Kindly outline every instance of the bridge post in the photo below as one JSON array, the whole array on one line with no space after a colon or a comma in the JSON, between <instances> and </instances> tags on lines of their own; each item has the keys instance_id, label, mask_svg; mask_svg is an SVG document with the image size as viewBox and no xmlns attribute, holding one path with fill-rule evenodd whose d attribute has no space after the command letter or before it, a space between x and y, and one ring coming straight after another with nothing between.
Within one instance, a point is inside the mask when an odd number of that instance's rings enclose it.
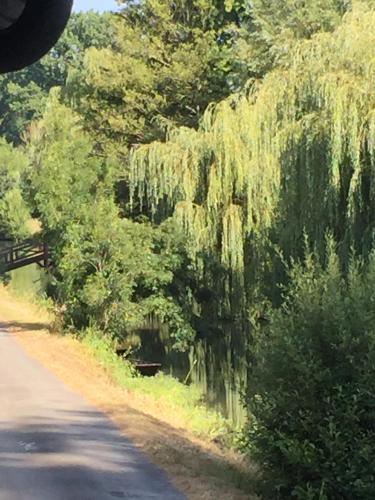
<instances>
[{"instance_id":1,"label":"bridge post","mask_svg":"<svg viewBox=\"0 0 375 500\"><path fill-rule=\"evenodd\" d=\"M43 264L45 269L48 269L49 263L49 248L47 243L43 243L43 253L44 257Z\"/></svg>"}]
</instances>

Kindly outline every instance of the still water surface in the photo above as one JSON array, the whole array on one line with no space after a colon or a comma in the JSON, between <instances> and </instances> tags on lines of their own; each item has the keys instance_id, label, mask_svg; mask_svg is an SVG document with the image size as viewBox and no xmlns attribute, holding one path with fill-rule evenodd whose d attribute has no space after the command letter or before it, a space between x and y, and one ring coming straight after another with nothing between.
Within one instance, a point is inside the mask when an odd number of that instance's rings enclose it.
<instances>
[{"instance_id":1,"label":"still water surface","mask_svg":"<svg viewBox=\"0 0 375 500\"><path fill-rule=\"evenodd\" d=\"M198 386L210 406L218 410L227 417L236 425L241 425L247 417L242 401L242 395L247 384L248 364L246 349L246 339L237 331L228 332L226 337L199 339L188 353L177 353L171 347L171 343L167 333L156 329L145 329L133 334L129 340L135 349L136 355L147 361L157 362L161 363L165 372L171 374L181 380Z\"/></svg>"}]
</instances>

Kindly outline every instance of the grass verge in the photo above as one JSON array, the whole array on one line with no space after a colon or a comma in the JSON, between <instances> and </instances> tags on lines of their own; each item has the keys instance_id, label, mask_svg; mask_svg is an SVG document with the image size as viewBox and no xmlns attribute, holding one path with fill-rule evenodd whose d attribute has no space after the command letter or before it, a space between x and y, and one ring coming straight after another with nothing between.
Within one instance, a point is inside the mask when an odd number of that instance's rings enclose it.
<instances>
[{"instance_id":1,"label":"grass verge","mask_svg":"<svg viewBox=\"0 0 375 500\"><path fill-rule=\"evenodd\" d=\"M199 436L222 442L227 446L233 446L236 434L228 420L218 413L207 408L204 404L201 392L196 387L186 385L169 375L165 375L161 372L154 377L145 377L137 375L129 363L116 355L112 342L106 339L93 329L88 329L83 336L81 342L103 367L116 384L128 390L149 396L169 407L173 414L179 413L179 419L184 428Z\"/></svg>"}]
</instances>

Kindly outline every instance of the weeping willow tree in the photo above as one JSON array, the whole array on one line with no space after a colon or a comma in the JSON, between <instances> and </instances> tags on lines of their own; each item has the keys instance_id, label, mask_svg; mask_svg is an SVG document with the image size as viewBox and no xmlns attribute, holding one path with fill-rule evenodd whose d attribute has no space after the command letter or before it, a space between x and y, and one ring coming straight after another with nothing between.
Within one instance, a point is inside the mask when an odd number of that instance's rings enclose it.
<instances>
[{"instance_id":1,"label":"weeping willow tree","mask_svg":"<svg viewBox=\"0 0 375 500\"><path fill-rule=\"evenodd\" d=\"M326 234L330 232L337 239L344 264L352 249L364 254L372 247L375 224L375 30L375 11L373 2L356 2L333 33L320 33L297 43L284 65L268 74L262 82L253 82L246 91L207 109L198 131L183 128L172 131L165 143L158 142L133 150L130 160L131 197L155 214L168 207L189 235L190 251L201 274L207 278L204 255L217 260L227 273L223 282L223 305L227 310L240 303L243 312L257 281L263 282L272 268L271 250L279 247L286 256L298 256L302 251L306 237L318 250L324 247ZM211 276L210 285L215 286L215 276Z\"/></svg>"}]
</instances>

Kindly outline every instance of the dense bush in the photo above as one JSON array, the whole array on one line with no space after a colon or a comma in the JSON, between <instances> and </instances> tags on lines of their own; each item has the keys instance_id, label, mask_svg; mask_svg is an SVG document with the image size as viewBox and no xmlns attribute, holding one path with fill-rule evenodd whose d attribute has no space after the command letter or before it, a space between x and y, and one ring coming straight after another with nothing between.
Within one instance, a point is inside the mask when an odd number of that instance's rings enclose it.
<instances>
[{"instance_id":1,"label":"dense bush","mask_svg":"<svg viewBox=\"0 0 375 500\"><path fill-rule=\"evenodd\" d=\"M368 263L353 261L347 277L343 279L335 253L331 251L325 266L320 266L314 257L309 256L302 265L296 265L291 272L291 284L285 293L283 306L272 314L270 326L258 336L254 367L247 400L253 418L246 433L245 446L250 455L257 458L263 472L263 482L265 498L334 499L375 499L375 259L375 255L371 256Z\"/></svg>"},{"instance_id":2,"label":"dense bush","mask_svg":"<svg viewBox=\"0 0 375 500\"><path fill-rule=\"evenodd\" d=\"M156 228L149 224L140 224L121 217L113 200L98 196L82 213L80 223L73 223L67 227L66 240L58 266L60 276L58 287L58 295L64 310L64 323L78 329L94 326L104 334L122 338L132 329L142 326L151 317L156 317L168 327L176 349L185 350L194 338L194 333L183 305L188 303L186 288L176 282L175 274L179 273L181 267L186 272L186 262L177 233L171 225L165 224Z\"/></svg>"}]
</instances>

